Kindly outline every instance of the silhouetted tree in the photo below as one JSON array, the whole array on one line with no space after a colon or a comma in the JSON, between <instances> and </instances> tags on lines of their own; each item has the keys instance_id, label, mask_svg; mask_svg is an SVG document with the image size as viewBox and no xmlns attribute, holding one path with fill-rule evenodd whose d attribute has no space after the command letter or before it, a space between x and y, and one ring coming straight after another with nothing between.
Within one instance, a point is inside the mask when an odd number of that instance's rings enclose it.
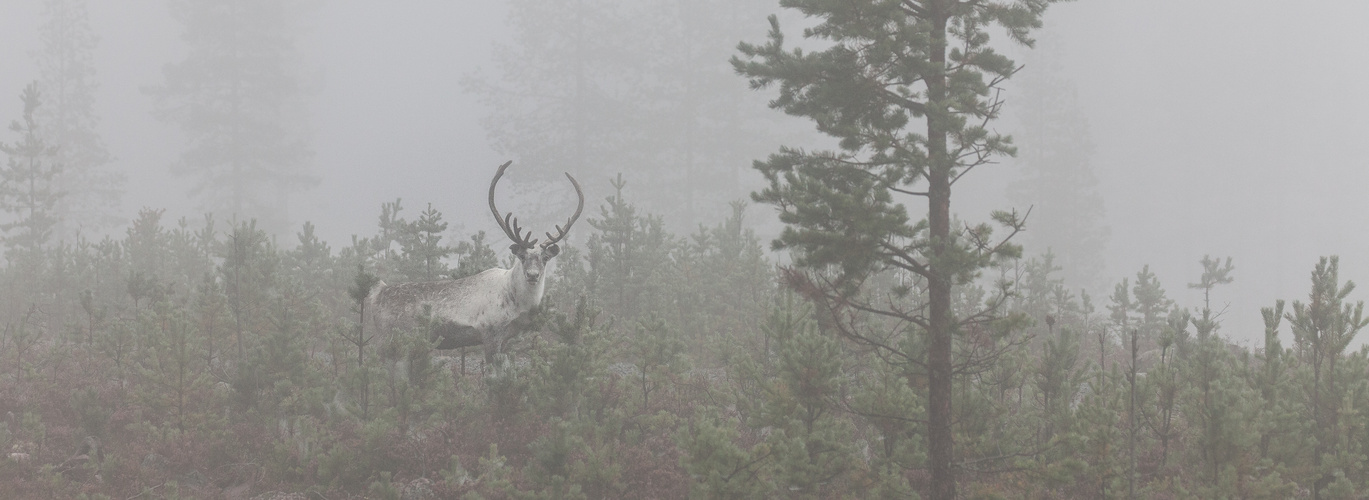
<instances>
[{"instance_id":1,"label":"silhouetted tree","mask_svg":"<svg viewBox=\"0 0 1369 500\"><path fill-rule=\"evenodd\" d=\"M58 146L47 142L36 112L43 103L37 83L30 83L21 94L24 110L22 119L13 121L9 127L17 136L16 141L8 144L0 143L0 151L8 155L7 163L0 171L0 208L11 216L11 220L0 225L5 234L6 257L12 262L22 262L21 266L36 270L43 260L40 252L48 243L58 219L55 207L63 195L54 182L63 167L56 162Z\"/></svg>"},{"instance_id":2,"label":"silhouetted tree","mask_svg":"<svg viewBox=\"0 0 1369 500\"><path fill-rule=\"evenodd\" d=\"M82 228L99 230L110 228L121 221L118 214L126 177L108 168L112 158L96 128L100 120L95 111L95 94L98 87L94 57L99 40L89 25L86 0L46 0L44 4L45 21L41 28L41 48L33 54L39 67L39 84L44 94L45 105L38 110L38 118L44 125L43 135L49 144L60 145L55 159L63 168L53 181L58 190L66 194L54 208L58 221L54 237L61 241L73 242Z\"/></svg>"},{"instance_id":3,"label":"silhouetted tree","mask_svg":"<svg viewBox=\"0 0 1369 500\"><path fill-rule=\"evenodd\" d=\"M288 222L288 194L319 182L309 171L310 157L302 98L308 91L295 64L294 46L304 6L300 1L248 0L225 3L206 0L171 0L171 15L181 23L189 50L184 60L164 66L164 83L144 90L154 98L157 117L180 128L189 142L171 172L198 178L190 194L199 197L204 208L239 220L258 219L271 234L283 232Z\"/></svg>"},{"instance_id":4,"label":"silhouetted tree","mask_svg":"<svg viewBox=\"0 0 1369 500\"><path fill-rule=\"evenodd\" d=\"M1098 189L1093 162L1094 146L1089 122L1078 98L1075 86L1064 78L1049 51L1034 51L1027 57L1030 70L1015 81L1022 94L1014 100L1021 124L1013 139L1021 146L1020 177L1007 188L1008 199L1016 205L1032 207L1032 228L1024 236L1023 244L1030 249L1049 249L1061 266L1064 279L1074 285L1092 289L1101 283L1110 231L1105 222L1106 213L1104 200Z\"/></svg>"},{"instance_id":5,"label":"silhouetted tree","mask_svg":"<svg viewBox=\"0 0 1369 500\"><path fill-rule=\"evenodd\" d=\"M774 4L766 0L591 0L549 3L519 0L508 3L511 36L495 45L494 71L469 77L464 86L482 98L490 111L483 124L494 150L519 156L533 175L522 189L539 194L565 170L590 181L586 186L593 197L600 184L592 181L625 172L641 186L643 208L653 213L671 213L670 224L686 228L725 214L725 201L744 195L750 186L743 175L749 158L762 154L780 130L760 108L760 101L735 81L725 60L738 41ZM560 192L550 196L534 196L532 213L552 213L565 206Z\"/></svg>"}]
</instances>

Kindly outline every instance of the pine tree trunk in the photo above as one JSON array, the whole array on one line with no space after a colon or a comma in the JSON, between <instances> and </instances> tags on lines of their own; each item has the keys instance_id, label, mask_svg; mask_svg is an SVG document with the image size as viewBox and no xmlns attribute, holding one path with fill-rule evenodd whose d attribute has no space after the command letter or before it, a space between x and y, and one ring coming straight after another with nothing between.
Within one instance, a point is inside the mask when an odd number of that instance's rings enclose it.
<instances>
[{"instance_id":1,"label":"pine tree trunk","mask_svg":"<svg viewBox=\"0 0 1369 500\"><path fill-rule=\"evenodd\" d=\"M953 468L954 450L952 427L952 355L951 281L940 262L933 260L928 281L929 297L929 321L927 361L928 373L928 442L932 488L930 497L934 500L953 500L957 494ZM930 59L938 73L928 77L928 151L931 162L928 174L929 226L933 259L940 259L947 251L950 235L950 172L953 162L947 155L947 132L944 124L947 92L945 79L947 18L946 7L942 2L932 2L929 9L933 26Z\"/></svg>"}]
</instances>

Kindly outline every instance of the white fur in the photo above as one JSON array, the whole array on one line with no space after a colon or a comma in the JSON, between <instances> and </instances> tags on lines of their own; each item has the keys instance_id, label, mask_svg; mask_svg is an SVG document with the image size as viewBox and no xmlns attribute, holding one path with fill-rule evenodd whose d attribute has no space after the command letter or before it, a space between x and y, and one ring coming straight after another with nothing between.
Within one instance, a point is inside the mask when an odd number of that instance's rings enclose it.
<instances>
[{"instance_id":1,"label":"white fur","mask_svg":"<svg viewBox=\"0 0 1369 500\"><path fill-rule=\"evenodd\" d=\"M487 359L501 351L505 343L518 332L509 326L516 320L525 316L540 304L544 291L546 262L556 255L556 250L536 248L515 254L517 258L511 269L494 268L462 279L401 283L390 285L381 282L369 295L365 304L368 324L374 328L372 335L382 343L396 332L420 330L417 320L428 305L432 319L446 327L448 347L460 347L484 344Z\"/></svg>"}]
</instances>

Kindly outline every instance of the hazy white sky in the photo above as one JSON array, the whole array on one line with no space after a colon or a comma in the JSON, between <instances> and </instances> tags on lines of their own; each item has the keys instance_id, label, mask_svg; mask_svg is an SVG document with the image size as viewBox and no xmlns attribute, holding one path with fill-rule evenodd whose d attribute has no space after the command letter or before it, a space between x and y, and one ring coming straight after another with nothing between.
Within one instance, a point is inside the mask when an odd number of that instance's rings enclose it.
<instances>
[{"instance_id":1,"label":"hazy white sky","mask_svg":"<svg viewBox=\"0 0 1369 500\"><path fill-rule=\"evenodd\" d=\"M1369 3L1352 0L1314 2L1219 0L1197 2L1181 0L1087 0L1056 6L1046 29L1060 45L1063 70L1078 89L1098 147L1095 165L1113 229L1108 264L1111 276L1131 275L1148 262L1180 304L1200 305L1201 295L1182 286L1199 279L1201 255L1234 256L1236 282L1215 292L1216 302L1230 301L1225 332L1247 340L1264 338L1258 307L1271 306L1276 298L1304 299L1310 286L1309 275L1319 255L1341 254L1341 277L1369 285L1369 214L1364 199L1369 177L1362 146L1369 131L1369 100L1362 91L1369 57ZM1367 288L1353 297L1369 297Z\"/></svg>"},{"instance_id":2,"label":"hazy white sky","mask_svg":"<svg viewBox=\"0 0 1369 500\"><path fill-rule=\"evenodd\" d=\"M463 0L459 2L372 2L356 0L320 2L299 45L301 57L307 61L320 89L312 100L314 139L314 172L323 178L321 185L294 200L291 217L298 222L313 220L322 236L337 243L373 232L381 203L402 197L411 217L430 201L452 221L481 229L487 216L482 192L489 172L502 161L487 146L476 99L461 92L459 80L486 63L491 43L503 28L504 13L496 0ZM97 106L103 121L101 132L116 160L115 167L130 176L124 209L131 216L141 207L167 208L170 219L188 216L197 222L201 216L185 193L190 180L171 176L167 169L181 148L178 130L151 117L151 101L140 88L161 82L162 66L181 57L180 26L170 17L165 0L90 1L91 26L101 39L96 56L101 88ZM0 4L0 118L6 123L20 115L19 90L37 75L30 53L38 48L38 28L42 21L41 0L6 0Z\"/></svg>"},{"instance_id":3,"label":"hazy white sky","mask_svg":"<svg viewBox=\"0 0 1369 500\"><path fill-rule=\"evenodd\" d=\"M1309 273L1319 255L1341 254L1342 276L1369 285L1369 213L1363 200L1369 180L1361 145L1369 131L1369 99L1360 89L1369 71L1369 3L1361 0L1283 1L1215 0L1081 0L1052 7L1042 39L1067 79L1077 88L1097 146L1094 162L1113 235L1106 266L1113 282L1149 263L1179 304L1199 305L1200 295L1183 287L1198 278L1202 254L1235 257L1236 282L1215 292L1217 305L1229 302L1225 332L1243 340L1263 338L1258 309L1276 300L1305 297ZM494 229L483 205L489 170L502 161L487 145L476 98L462 94L460 78L487 65L492 42L501 38L506 16L497 0L385 2L321 1L299 48L318 76L320 91L314 99L314 167L323 184L298 198L292 218L314 221L323 236L340 246L352 233L371 234L381 201L404 197L411 216L430 201L452 221L469 229ZM101 89L97 103L104 137L130 183L124 209L130 216L141 206L166 207L171 218L200 216L184 194L188 181L169 177L167 167L180 149L176 130L153 119L141 87L161 82L161 67L180 55L179 29L162 0L90 1L91 23L102 40L96 55ZM36 49L41 0L0 1L0 121L19 117L19 90L37 75L29 53ZM1007 165L957 193L972 220L984 217L983 207L1003 207L1002 180L1012 176ZM754 40L762 39L766 26L757 25ZM1369 298L1369 288L1351 297ZM751 218L770 216L754 209Z\"/></svg>"}]
</instances>

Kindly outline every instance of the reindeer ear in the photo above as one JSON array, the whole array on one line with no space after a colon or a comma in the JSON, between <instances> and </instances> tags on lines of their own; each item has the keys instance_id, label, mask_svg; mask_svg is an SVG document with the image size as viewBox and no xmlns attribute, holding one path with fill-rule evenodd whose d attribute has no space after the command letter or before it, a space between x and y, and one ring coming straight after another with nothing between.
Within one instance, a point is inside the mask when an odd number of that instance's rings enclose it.
<instances>
[{"instance_id":1,"label":"reindeer ear","mask_svg":"<svg viewBox=\"0 0 1369 500\"><path fill-rule=\"evenodd\" d=\"M544 247L543 251L543 255L547 258L552 258L559 254L559 246L553 243Z\"/></svg>"},{"instance_id":2,"label":"reindeer ear","mask_svg":"<svg viewBox=\"0 0 1369 500\"><path fill-rule=\"evenodd\" d=\"M527 248L519 244L510 244L510 250L513 254L521 259L526 257Z\"/></svg>"}]
</instances>

